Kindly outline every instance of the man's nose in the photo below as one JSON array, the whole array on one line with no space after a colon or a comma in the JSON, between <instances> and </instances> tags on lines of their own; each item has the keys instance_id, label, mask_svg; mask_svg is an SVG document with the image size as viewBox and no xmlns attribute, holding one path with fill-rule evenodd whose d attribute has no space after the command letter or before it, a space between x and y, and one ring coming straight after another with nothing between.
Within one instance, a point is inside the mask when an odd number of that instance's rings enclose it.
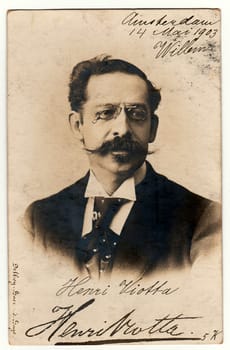
<instances>
[{"instance_id":1,"label":"man's nose","mask_svg":"<svg viewBox=\"0 0 230 350\"><path fill-rule=\"evenodd\" d=\"M113 135L115 136L119 136L121 137L125 135L129 132L131 131L129 123L128 117L123 107L119 115L114 119L113 128Z\"/></svg>"}]
</instances>

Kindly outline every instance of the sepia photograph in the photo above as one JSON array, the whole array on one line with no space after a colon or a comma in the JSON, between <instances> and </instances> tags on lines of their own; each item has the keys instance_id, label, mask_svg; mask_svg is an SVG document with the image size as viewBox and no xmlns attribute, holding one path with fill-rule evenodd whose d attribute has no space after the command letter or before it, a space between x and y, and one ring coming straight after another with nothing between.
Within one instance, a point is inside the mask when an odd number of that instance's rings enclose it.
<instances>
[{"instance_id":1,"label":"sepia photograph","mask_svg":"<svg viewBox=\"0 0 230 350\"><path fill-rule=\"evenodd\" d=\"M216 9L119 9L13 10L8 12L7 62L8 66L8 225L9 283L9 337L11 345L90 345L113 344L220 344L223 340L222 279L221 138L221 87L220 10Z\"/></svg>"}]
</instances>

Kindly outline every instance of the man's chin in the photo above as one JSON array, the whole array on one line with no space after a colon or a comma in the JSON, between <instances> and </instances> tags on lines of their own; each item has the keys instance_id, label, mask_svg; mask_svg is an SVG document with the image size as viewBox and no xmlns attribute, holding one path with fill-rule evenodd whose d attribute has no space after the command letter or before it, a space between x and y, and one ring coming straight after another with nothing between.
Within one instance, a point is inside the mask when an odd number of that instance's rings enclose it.
<instances>
[{"instance_id":1,"label":"man's chin","mask_svg":"<svg viewBox=\"0 0 230 350\"><path fill-rule=\"evenodd\" d=\"M110 167L111 171L114 173L132 176L135 171L142 165L145 159L145 158L138 159L137 157L134 158L130 153L126 152L114 152L110 155L112 156L108 162L106 163L106 167Z\"/></svg>"}]
</instances>

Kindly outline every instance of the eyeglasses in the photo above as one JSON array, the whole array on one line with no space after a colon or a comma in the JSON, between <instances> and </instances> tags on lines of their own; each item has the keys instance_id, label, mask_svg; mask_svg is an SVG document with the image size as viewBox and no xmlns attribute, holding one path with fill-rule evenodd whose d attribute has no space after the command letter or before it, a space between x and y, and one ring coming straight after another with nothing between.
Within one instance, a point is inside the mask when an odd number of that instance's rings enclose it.
<instances>
[{"instance_id":1,"label":"eyeglasses","mask_svg":"<svg viewBox=\"0 0 230 350\"><path fill-rule=\"evenodd\" d=\"M148 117L149 113L145 105L139 104L132 105L126 104L122 106L120 105L106 104L108 105L103 105L95 114L95 119L91 122L95 124L98 120L110 121L108 120L116 119L120 114L123 108L129 120L136 122L141 122L145 121Z\"/></svg>"}]
</instances>

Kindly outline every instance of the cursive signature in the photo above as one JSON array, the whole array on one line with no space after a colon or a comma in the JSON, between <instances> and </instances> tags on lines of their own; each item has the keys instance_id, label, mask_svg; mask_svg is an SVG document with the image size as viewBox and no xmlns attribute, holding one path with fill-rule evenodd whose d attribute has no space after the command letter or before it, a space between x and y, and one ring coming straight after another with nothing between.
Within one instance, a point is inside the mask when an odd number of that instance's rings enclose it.
<instances>
[{"instance_id":1,"label":"cursive signature","mask_svg":"<svg viewBox=\"0 0 230 350\"><path fill-rule=\"evenodd\" d=\"M118 335L125 335L134 336L142 334L151 336L157 334L163 334L174 338L183 335L184 331L180 327L181 323L187 320L196 320L202 316L187 316L180 314L173 316L169 314L162 317L153 317L153 321L148 325L143 327L134 320L136 309L133 309L115 321L108 324L107 320L103 321L106 326L95 328L90 327L85 329L83 329L78 321L73 317L78 313L90 307L95 301L95 299L91 299L78 307L73 306L75 305L67 306L55 306L52 310L52 314L58 314L58 316L51 320L34 326L28 329L24 334L28 337L34 337L46 333L48 341L49 341L55 336L62 338L69 337L73 338L76 337L100 337L104 335L111 337Z\"/></svg>"},{"instance_id":2,"label":"cursive signature","mask_svg":"<svg viewBox=\"0 0 230 350\"><path fill-rule=\"evenodd\" d=\"M172 56L177 56L191 54L202 52L205 52L211 49L207 46L199 45L198 46L194 46L194 45L198 39L199 38L195 38L192 40L188 40L184 43L178 40L179 41L173 42L163 41L159 41L153 46L153 50L157 52L156 53L155 58L163 58L168 55L169 56L174 57Z\"/></svg>"}]
</instances>

